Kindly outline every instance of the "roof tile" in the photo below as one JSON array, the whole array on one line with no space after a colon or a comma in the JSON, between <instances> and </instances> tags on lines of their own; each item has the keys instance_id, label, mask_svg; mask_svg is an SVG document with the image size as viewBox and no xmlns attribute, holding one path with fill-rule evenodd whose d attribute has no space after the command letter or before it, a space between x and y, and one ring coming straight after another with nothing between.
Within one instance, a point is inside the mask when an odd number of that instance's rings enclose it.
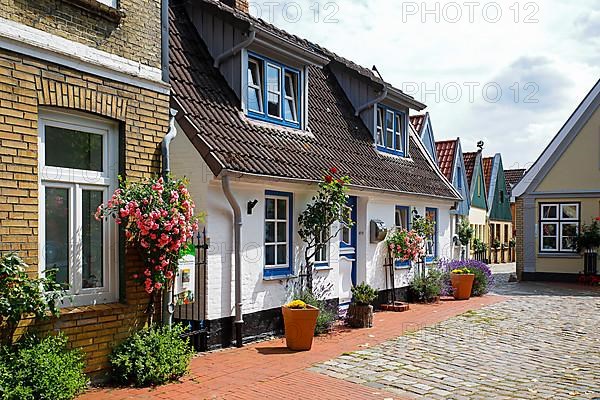
<instances>
[{"instance_id":1,"label":"roof tile","mask_svg":"<svg viewBox=\"0 0 600 400\"><path fill-rule=\"evenodd\" d=\"M441 171L451 183L452 181L453 169L455 157L457 146L457 141L455 138L454 140L440 141L435 142L438 162L439 167Z\"/></svg>"}]
</instances>

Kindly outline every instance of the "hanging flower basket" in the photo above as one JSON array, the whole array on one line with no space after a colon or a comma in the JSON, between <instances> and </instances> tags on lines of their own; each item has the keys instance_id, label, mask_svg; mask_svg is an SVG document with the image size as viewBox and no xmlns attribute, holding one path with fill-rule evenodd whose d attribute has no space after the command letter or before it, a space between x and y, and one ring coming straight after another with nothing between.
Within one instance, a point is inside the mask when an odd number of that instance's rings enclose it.
<instances>
[{"instance_id":1,"label":"hanging flower basket","mask_svg":"<svg viewBox=\"0 0 600 400\"><path fill-rule=\"evenodd\" d=\"M391 258L402 261L417 261L425 254L423 237L418 234L415 230L408 230L401 228L393 231L386 240L386 242Z\"/></svg>"}]
</instances>

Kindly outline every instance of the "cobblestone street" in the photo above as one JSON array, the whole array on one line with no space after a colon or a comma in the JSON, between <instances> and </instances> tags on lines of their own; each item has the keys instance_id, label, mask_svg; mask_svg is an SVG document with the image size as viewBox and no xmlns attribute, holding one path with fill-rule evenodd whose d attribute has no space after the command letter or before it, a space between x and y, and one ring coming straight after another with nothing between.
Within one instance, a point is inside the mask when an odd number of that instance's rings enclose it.
<instances>
[{"instance_id":1,"label":"cobblestone street","mask_svg":"<svg viewBox=\"0 0 600 400\"><path fill-rule=\"evenodd\" d=\"M507 283L507 275L497 275L497 285L494 292L514 296L511 300L471 311L418 331L409 333L371 348L348 353L310 368L311 371L397 394L402 398L421 397L429 399L559 399L564 398L591 399L600 397L600 336L598 330L600 323L600 292L580 287L534 283Z\"/></svg>"}]
</instances>

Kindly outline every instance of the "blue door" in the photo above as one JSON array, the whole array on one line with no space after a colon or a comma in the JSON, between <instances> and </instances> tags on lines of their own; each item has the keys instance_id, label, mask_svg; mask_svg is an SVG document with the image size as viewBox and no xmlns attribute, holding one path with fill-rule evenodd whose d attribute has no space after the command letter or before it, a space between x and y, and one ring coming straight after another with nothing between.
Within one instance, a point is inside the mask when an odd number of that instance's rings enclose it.
<instances>
[{"instance_id":1,"label":"blue door","mask_svg":"<svg viewBox=\"0 0 600 400\"><path fill-rule=\"evenodd\" d=\"M346 304L350 302L352 297L351 288L357 284L357 267L356 263L357 249L357 198L351 195L347 204L352 208L351 214L351 218L354 223L351 227L342 227L340 235L340 248L339 271L340 283L339 288L339 301L340 305Z\"/></svg>"}]
</instances>

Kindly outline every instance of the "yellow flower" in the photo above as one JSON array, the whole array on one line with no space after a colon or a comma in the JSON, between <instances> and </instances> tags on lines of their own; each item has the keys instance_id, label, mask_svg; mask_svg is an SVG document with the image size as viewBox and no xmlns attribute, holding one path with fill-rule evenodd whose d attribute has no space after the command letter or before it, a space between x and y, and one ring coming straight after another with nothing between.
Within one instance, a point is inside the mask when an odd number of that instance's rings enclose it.
<instances>
[{"instance_id":1,"label":"yellow flower","mask_svg":"<svg viewBox=\"0 0 600 400\"><path fill-rule=\"evenodd\" d=\"M287 304L286 303L286 307L292 309L303 309L307 308L307 307L306 303L300 300L294 300Z\"/></svg>"}]
</instances>

